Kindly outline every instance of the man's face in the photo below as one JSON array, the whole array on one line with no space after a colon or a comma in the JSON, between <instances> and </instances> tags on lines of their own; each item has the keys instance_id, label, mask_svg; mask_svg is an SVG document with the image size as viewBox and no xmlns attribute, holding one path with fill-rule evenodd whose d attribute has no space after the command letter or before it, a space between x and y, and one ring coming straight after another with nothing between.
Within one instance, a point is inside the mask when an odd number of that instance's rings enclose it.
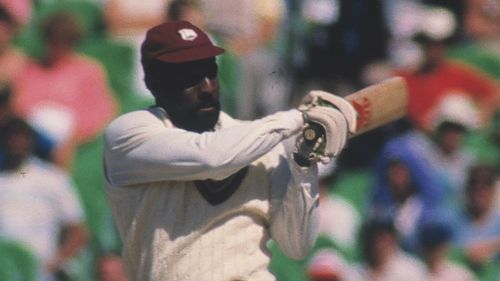
<instances>
[{"instance_id":1,"label":"man's face","mask_svg":"<svg viewBox=\"0 0 500 281\"><path fill-rule=\"evenodd\" d=\"M396 200L401 202L405 200L410 196L411 196L414 191L412 187L411 176L410 172L407 166L400 162L390 163L390 165L388 168L388 177L390 190L391 194Z\"/></svg>"},{"instance_id":2,"label":"man's face","mask_svg":"<svg viewBox=\"0 0 500 281\"><path fill-rule=\"evenodd\" d=\"M18 168L23 162L31 153L33 146L33 138L28 134L24 132L17 132L9 135L5 137L2 144L5 150L5 158L4 169L9 170L14 170Z\"/></svg>"},{"instance_id":3,"label":"man's face","mask_svg":"<svg viewBox=\"0 0 500 281\"><path fill-rule=\"evenodd\" d=\"M466 199L470 209L478 216L480 216L488 212L493 205L495 197L494 194L495 189L494 187L479 183L474 186L469 188Z\"/></svg>"},{"instance_id":4,"label":"man's face","mask_svg":"<svg viewBox=\"0 0 500 281\"><path fill-rule=\"evenodd\" d=\"M175 98L168 101L164 108L166 109L173 123L178 127L199 133L213 130L218 121L221 108L219 98L219 83L217 79L212 79L205 77L195 85L183 90L177 94Z\"/></svg>"},{"instance_id":5,"label":"man's face","mask_svg":"<svg viewBox=\"0 0 500 281\"><path fill-rule=\"evenodd\" d=\"M439 135L438 141L438 145L443 153L446 155L450 155L454 153L459 150L463 143L464 131L459 130L455 129L448 129L440 132Z\"/></svg>"},{"instance_id":6,"label":"man's face","mask_svg":"<svg viewBox=\"0 0 500 281\"><path fill-rule=\"evenodd\" d=\"M376 258L383 263L387 261L390 256L392 255L395 250L396 246L396 239L394 235L392 233L388 232L380 232L375 234L373 241L374 252L377 257Z\"/></svg>"},{"instance_id":7,"label":"man's face","mask_svg":"<svg viewBox=\"0 0 500 281\"><path fill-rule=\"evenodd\" d=\"M220 91L219 83L217 77L217 66L214 58L211 59L184 64L176 66L175 73L168 73L169 77L163 85L160 85L160 93L156 93L157 104L165 109L175 126L191 131L200 133L213 130L218 121L220 110L221 109L219 97ZM179 78L171 79L176 76Z\"/></svg>"}]
</instances>

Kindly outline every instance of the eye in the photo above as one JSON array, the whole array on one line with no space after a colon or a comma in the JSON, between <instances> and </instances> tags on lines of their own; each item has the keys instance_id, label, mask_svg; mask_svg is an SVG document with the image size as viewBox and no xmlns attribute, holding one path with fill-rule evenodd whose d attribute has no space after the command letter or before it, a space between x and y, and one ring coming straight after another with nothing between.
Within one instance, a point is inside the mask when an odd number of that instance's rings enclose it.
<instances>
[{"instance_id":1,"label":"eye","mask_svg":"<svg viewBox=\"0 0 500 281\"><path fill-rule=\"evenodd\" d=\"M211 67L208 69L206 77L212 80L216 79L217 78L218 68L216 64L214 64L213 67Z\"/></svg>"},{"instance_id":2,"label":"eye","mask_svg":"<svg viewBox=\"0 0 500 281\"><path fill-rule=\"evenodd\" d=\"M199 76L197 77L192 77L186 80L185 87L186 88L194 87L195 86L199 84L203 81L204 77Z\"/></svg>"}]
</instances>

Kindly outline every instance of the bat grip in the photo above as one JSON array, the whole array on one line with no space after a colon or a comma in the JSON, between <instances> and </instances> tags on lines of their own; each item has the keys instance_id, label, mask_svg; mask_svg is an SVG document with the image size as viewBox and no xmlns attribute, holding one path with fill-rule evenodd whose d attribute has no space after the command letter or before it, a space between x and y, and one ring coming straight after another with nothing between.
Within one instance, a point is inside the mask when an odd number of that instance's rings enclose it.
<instances>
[{"instance_id":1,"label":"bat grip","mask_svg":"<svg viewBox=\"0 0 500 281\"><path fill-rule=\"evenodd\" d=\"M301 166L311 166L311 155L314 151L316 143L320 137L324 136L325 132L323 127L318 124L313 122L309 122L306 127L302 132L302 136L305 141L299 146L298 153L294 153L294 158L297 163Z\"/></svg>"},{"instance_id":2,"label":"bat grip","mask_svg":"<svg viewBox=\"0 0 500 281\"><path fill-rule=\"evenodd\" d=\"M306 144L312 147L314 146L319 138L325 135L325 131L323 127L317 123L311 122L309 122L307 126L303 131L302 134Z\"/></svg>"}]
</instances>

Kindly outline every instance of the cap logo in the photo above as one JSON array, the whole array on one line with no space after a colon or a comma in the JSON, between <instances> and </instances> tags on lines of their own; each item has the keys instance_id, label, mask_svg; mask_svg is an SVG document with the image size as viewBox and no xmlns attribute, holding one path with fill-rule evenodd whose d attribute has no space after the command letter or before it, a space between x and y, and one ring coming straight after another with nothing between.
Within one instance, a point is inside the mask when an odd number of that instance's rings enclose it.
<instances>
[{"instance_id":1,"label":"cap logo","mask_svg":"<svg viewBox=\"0 0 500 281\"><path fill-rule=\"evenodd\" d=\"M189 29L185 28L178 31L178 32L183 40L187 41L191 41L195 40L198 36L198 35L193 29Z\"/></svg>"}]
</instances>

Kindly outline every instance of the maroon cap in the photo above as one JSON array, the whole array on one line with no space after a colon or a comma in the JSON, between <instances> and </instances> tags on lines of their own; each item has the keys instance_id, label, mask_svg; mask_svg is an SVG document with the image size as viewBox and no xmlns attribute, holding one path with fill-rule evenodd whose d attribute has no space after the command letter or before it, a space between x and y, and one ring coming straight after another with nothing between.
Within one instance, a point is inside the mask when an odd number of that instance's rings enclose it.
<instances>
[{"instance_id":1,"label":"maroon cap","mask_svg":"<svg viewBox=\"0 0 500 281\"><path fill-rule=\"evenodd\" d=\"M201 30L197 27L186 21L174 21L163 23L152 28L147 31L146 37L141 46L141 55L143 60L149 60L154 59L166 62L177 63L186 62L213 57L223 53L225 50L212 44L208 36Z\"/></svg>"}]
</instances>

